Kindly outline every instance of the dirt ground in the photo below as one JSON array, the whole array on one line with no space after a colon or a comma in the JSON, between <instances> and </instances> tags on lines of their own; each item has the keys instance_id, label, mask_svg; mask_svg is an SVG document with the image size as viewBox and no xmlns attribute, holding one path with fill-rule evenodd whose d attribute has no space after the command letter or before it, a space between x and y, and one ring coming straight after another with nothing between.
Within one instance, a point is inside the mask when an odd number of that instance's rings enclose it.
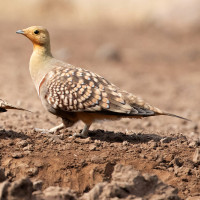
<instances>
[{"instance_id":1,"label":"dirt ground","mask_svg":"<svg viewBox=\"0 0 200 200\"><path fill-rule=\"evenodd\" d=\"M35 132L33 128L50 128L61 123L60 119L46 112L42 106L29 75L28 64L32 49L32 44L25 37L15 34L16 29L25 28L20 24L7 24L0 22L1 27L0 48L1 59L0 63L1 75L0 82L1 86L0 97L15 105L21 106L34 112L33 113L14 111L0 114L0 167L4 170L6 178L11 181L18 180L23 177L29 177L33 181L41 180L43 184L42 189L52 186L68 187L76 192L79 197L89 191L98 183L111 180L111 175L116 164L130 165L142 173L156 174L161 181L178 189L178 194L181 199L200 196L200 129L200 110L199 106L200 96L199 92L200 88L200 41L199 32L183 33L177 33L165 32L151 28L137 30L133 28L118 28L105 26L88 28L82 27L74 28L47 26L51 35L53 55L74 65L86 68L103 76L118 86L143 98L153 105L169 112L189 118L192 122L182 120L170 117L153 117L140 120L134 120L123 119L119 121L110 121L98 122L92 125L87 139L75 138L71 137L73 133L80 132L83 127L83 123L78 123L74 127L56 132L53 136Z\"/></svg>"}]
</instances>

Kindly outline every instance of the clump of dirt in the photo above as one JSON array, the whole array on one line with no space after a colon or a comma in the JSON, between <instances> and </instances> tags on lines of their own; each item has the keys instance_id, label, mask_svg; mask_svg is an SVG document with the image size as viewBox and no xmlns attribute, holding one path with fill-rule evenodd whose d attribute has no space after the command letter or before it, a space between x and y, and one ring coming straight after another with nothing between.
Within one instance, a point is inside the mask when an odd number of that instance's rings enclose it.
<instances>
[{"instance_id":1,"label":"clump of dirt","mask_svg":"<svg viewBox=\"0 0 200 200\"><path fill-rule=\"evenodd\" d=\"M112 178L110 183L108 182L104 182L96 184L94 188L90 192L83 195L80 199L83 200L92 200L99 199L99 200L116 198L117 199L131 199L135 200L140 197L141 200L146 199L152 200L167 199L176 200L180 200L177 194L178 190L172 187L167 185L160 181L156 175L142 174L134 169L133 166L124 166L120 164L116 165L112 174Z\"/></svg>"},{"instance_id":2,"label":"clump of dirt","mask_svg":"<svg viewBox=\"0 0 200 200\"><path fill-rule=\"evenodd\" d=\"M1 131L1 173L3 173L2 180L8 179L12 182L28 176L33 181L43 180L42 190L51 186L68 187L76 192L78 196L82 196L85 192L92 191L88 195L92 195L94 191L98 190L99 198L103 198L105 194L109 196L107 188L111 188L117 183L116 190L122 192L123 199L127 195L146 195L148 199L159 191L161 195L165 187L161 181L174 187L178 188L180 198L184 198L189 195L194 196L199 195L199 183L200 179L199 174L198 147L198 143L189 142L185 136L180 136L162 137L154 134L128 133L127 134L110 132L105 132L100 130L88 132L90 137L84 139L72 137L73 131L62 130L56 134L52 135L38 133L34 131L30 131L25 135L21 133ZM156 174L162 180L160 181L154 176L144 176L140 179L134 178L134 174L141 178L140 172L135 173L132 167L121 167L120 163L124 165L132 165L135 169L145 173ZM142 187L143 194L137 193L138 191L133 188ZM120 188L121 182L126 182L124 191ZM157 186L150 187L153 183ZM175 191L170 189L168 191ZM94 186L99 183L100 185Z\"/></svg>"},{"instance_id":3,"label":"clump of dirt","mask_svg":"<svg viewBox=\"0 0 200 200\"><path fill-rule=\"evenodd\" d=\"M55 187L51 186L42 191L42 182L31 182L31 180L27 178L21 179L17 181L11 182L5 181L0 184L0 195L1 199L10 200L8 199L23 200L31 200L29 199L38 200L74 200L78 199L83 200L94 200L99 199L99 200L116 198L119 199L131 199L135 200L140 197L141 200L146 199L153 200L166 199L177 200L181 200L178 196L178 190L172 187L167 185L160 181L156 175L142 174L131 166L124 166L119 164L114 167L114 170L112 174L112 178L110 182L102 182L95 185L93 189L79 198L77 197L76 193L68 188Z\"/></svg>"},{"instance_id":4,"label":"clump of dirt","mask_svg":"<svg viewBox=\"0 0 200 200\"><path fill-rule=\"evenodd\" d=\"M43 191L41 191L41 182L33 182L28 178L25 178L18 180L11 183L7 181L4 181L4 182L0 184L0 198L3 200L77 200L76 195L74 192L67 188L64 189L59 187L49 187L47 188Z\"/></svg>"}]
</instances>

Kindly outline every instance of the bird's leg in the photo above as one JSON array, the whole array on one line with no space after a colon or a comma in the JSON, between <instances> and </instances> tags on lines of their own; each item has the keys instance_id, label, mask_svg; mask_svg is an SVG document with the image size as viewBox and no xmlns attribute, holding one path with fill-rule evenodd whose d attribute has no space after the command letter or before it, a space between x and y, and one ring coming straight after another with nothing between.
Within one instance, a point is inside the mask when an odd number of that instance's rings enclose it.
<instances>
[{"instance_id":1,"label":"bird's leg","mask_svg":"<svg viewBox=\"0 0 200 200\"><path fill-rule=\"evenodd\" d=\"M61 124L50 129L43 129L37 128L33 129L37 132L44 133L51 133L52 134L58 131L63 129L64 127L65 129L65 126L62 122Z\"/></svg>"},{"instance_id":2,"label":"bird's leg","mask_svg":"<svg viewBox=\"0 0 200 200\"><path fill-rule=\"evenodd\" d=\"M86 123L81 133L76 133L72 135L75 137L79 137L86 138L88 136L88 132L91 125L90 123L89 125L87 124Z\"/></svg>"},{"instance_id":3,"label":"bird's leg","mask_svg":"<svg viewBox=\"0 0 200 200\"><path fill-rule=\"evenodd\" d=\"M45 129L35 128L34 130L37 132L44 133L48 133L52 134L56 132L65 128L71 127L75 122L71 121L67 119L62 119L63 123L61 123L61 124L50 129Z\"/></svg>"},{"instance_id":4,"label":"bird's leg","mask_svg":"<svg viewBox=\"0 0 200 200\"><path fill-rule=\"evenodd\" d=\"M48 130L49 129L43 129L35 128L35 131L38 132L46 134L46 136L51 138L55 141L59 143L63 143L63 142L60 138L60 136L52 134L59 130L63 129L65 127L63 123L61 123L61 124L52 128Z\"/></svg>"}]
</instances>

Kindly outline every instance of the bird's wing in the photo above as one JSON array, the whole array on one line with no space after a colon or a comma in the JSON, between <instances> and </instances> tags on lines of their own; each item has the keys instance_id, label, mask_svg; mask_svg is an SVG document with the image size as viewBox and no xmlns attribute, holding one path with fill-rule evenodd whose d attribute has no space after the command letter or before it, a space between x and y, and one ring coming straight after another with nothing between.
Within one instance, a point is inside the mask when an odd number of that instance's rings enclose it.
<instances>
[{"instance_id":1,"label":"bird's wing","mask_svg":"<svg viewBox=\"0 0 200 200\"><path fill-rule=\"evenodd\" d=\"M100 111L119 114L132 115L148 116L154 114L154 112L140 105L135 101L130 102L131 96L126 100L130 94L124 91L122 91L114 85L106 80L102 77L85 69L72 67L67 67L56 67L45 76L45 84L46 90L45 97L48 103L55 109L71 112L100 112Z\"/></svg>"}]
</instances>

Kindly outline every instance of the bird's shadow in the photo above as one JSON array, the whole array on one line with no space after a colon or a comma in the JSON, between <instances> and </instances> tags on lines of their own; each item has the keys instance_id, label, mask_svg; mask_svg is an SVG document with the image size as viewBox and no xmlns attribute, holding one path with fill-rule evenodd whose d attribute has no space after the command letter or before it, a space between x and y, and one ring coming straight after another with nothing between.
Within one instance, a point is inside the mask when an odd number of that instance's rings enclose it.
<instances>
[{"instance_id":1,"label":"bird's shadow","mask_svg":"<svg viewBox=\"0 0 200 200\"><path fill-rule=\"evenodd\" d=\"M138 133L128 134L128 135L124 133L120 132L116 132L100 130L97 130L93 131L89 131L89 137L93 140L97 140L104 141L112 143L117 142L117 143L121 143L125 141L126 141L133 144L144 143L146 143L150 141L158 142L164 138L170 140L176 140L176 138L169 137L165 136L163 137L159 135L155 134L150 134Z\"/></svg>"},{"instance_id":2,"label":"bird's shadow","mask_svg":"<svg viewBox=\"0 0 200 200\"><path fill-rule=\"evenodd\" d=\"M0 139L8 139L6 138L14 139L19 138L24 140L30 137L21 132L17 132L12 130L6 130L2 129L4 130L0 130Z\"/></svg>"}]
</instances>

